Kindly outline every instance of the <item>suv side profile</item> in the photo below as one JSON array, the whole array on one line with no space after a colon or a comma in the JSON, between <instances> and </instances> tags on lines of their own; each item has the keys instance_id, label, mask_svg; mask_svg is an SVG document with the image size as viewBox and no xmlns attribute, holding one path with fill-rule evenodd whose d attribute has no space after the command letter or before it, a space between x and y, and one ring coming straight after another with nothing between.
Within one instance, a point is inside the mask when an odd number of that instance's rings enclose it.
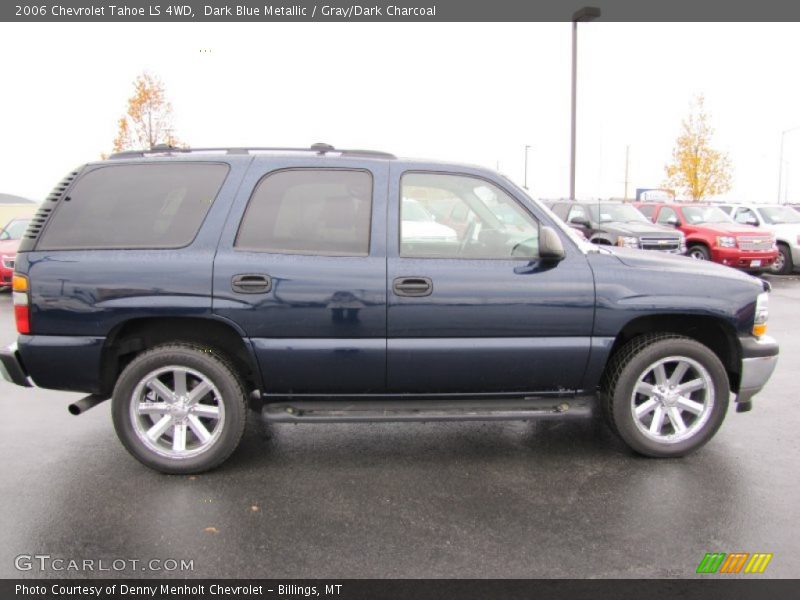
<instances>
[{"instance_id":1,"label":"suv side profile","mask_svg":"<svg viewBox=\"0 0 800 600\"><path fill-rule=\"evenodd\" d=\"M110 397L113 426L126 449L144 465L168 473L194 473L218 466L238 447L250 408L269 422L344 422L516 419L586 417L598 405L611 428L636 452L653 457L681 457L708 443L723 422L732 392L739 412L747 411L775 368L779 345L766 334L769 284L737 271L666 254L599 246L579 240L556 216L509 180L490 170L457 164L398 159L387 153L338 150L322 144L303 149L157 149L122 153L78 168L57 185L27 230L19 250L13 283L18 342L0 353L0 374L14 384L88 393L69 410L78 415ZM462 204L467 215L465 229L421 230L405 212Z\"/></svg>"},{"instance_id":2,"label":"suv side profile","mask_svg":"<svg viewBox=\"0 0 800 600\"><path fill-rule=\"evenodd\" d=\"M753 273L758 273L769 269L778 256L774 235L768 231L737 225L720 207L705 204L657 203L636 203L635 206L646 216L655 222L675 227L686 235L687 255L698 260L711 261Z\"/></svg>"}]
</instances>

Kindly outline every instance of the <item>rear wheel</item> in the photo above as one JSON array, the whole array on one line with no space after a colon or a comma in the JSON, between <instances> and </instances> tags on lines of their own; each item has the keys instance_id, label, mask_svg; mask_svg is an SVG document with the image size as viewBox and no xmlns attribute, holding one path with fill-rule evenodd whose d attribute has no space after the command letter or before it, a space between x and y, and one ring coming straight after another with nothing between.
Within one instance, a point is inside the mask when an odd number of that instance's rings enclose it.
<instances>
[{"instance_id":1,"label":"rear wheel","mask_svg":"<svg viewBox=\"0 0 800 600\"><path fill-rule=\"evenodd\" d=\"M631 448L644 455L655 457L677 457L691 453L709 441L719 428L726 414L729 400L729 385L726 371L720 360L709 348L689 338L668 334L643 335L629 342L610 360L604 380L602 397L604 412L612 427Z\"/></svg>"},{"instance_id":2,"label":"rear wheel","mask_svg":"<svg viewBox=\"0 0 800 600\"><path fill-rule=\"evenodd\" d=\"M196 473L216 467L229 457L238 445L244 429L247 414L244 388L240 378L230 363L223 357L206 348L189 344L168 344L142 353L129 364L118 379L112 399L112 416L118 437L129 452L146 466L165 473Z\"/></svg>"}]
</instances>

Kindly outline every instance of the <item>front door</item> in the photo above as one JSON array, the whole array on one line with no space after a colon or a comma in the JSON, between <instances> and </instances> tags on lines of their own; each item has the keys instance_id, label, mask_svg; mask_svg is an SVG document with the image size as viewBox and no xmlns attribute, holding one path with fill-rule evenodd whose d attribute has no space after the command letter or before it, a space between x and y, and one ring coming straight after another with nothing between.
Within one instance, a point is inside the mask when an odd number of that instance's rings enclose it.
<instances>
[{"instance_id":1,"label":"front door","mask_svg":"<svg viewBox=\"0 0 800 600\"><path fill-rule=\"evenodd\" d=\"M480 172L452 173L408 170L393 164L389 198L387 356L387 387L389 392L434 394L539 392L579 388L589 354L594 314L594 279L583 253L562 233L566 257L556 264L546 264L538 258L539 226L549 218L507 191L511 186L485 178ZM464 226L455 227L450 215L468 213Z\"/></svg>"}]
</instances>

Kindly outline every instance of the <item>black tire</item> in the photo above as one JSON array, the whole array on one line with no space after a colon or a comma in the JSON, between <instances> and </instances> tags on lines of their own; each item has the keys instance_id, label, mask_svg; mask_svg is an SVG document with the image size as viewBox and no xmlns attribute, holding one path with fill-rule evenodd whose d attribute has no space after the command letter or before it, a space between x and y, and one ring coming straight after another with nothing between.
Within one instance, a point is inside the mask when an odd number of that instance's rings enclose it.
<instances>
[{"instance_id":1,"label":"black tire","mask_svg":"<svg viewBox=\"0 0 800 600\"><path fill-rule=\"evenodd\" d=\"M711 439L722 424L728 408L730 391L726 370L717 356L707 347L692 339L672 334L648 334L634 338L613 355L607 366L601 386L600 400L604 415L611 428L636 452L651 457L680 457L699 449ZM654 391L652 396L633 391L643 377L642 386L652 390L669 388L669 376L675 375L679 365L686 365L685 375L676 379L677 390L668 389L663 394ZM668 378L662 387L657 384L655 366L666 360L663 372ZM704 387L681 394L678 388L698 382L705 383ZM638 419L634 410L647 408L646 404L653 407ZM657 427L653 424L660 409L662 417ZM678 411L673 424L671 412ZM686 429L681 431L678 422ZM683 406L690 406L691 412Z\"/></svg>"},{"instance_id":2,"label":"black tire","mask_svg":"<svg viewBox=\"0 0 800 600\"><path fill-rule=\"evenodd\" d=\"M791 251L785 244L781 243L778 247L779 254L774 263L769 267L768 272L780 275L788 275L792 274L794 268Z\"/></svg>"},{"instance_id":3,"label":"black tire","mask_svg":"<svg viewBox=\"0 0 800 600\"><path fill-rule=\"evenodd\" d=\"M225 461L238 446L245 428L247 413L245 389L240 376L226 357L208 348L189 343L175 343L158 346L140 354L125 368L116 383L112 399L112 416L115 429L122 444L136 459L149 468L168 474L190 474L210 470ZM156 377L162 383L172 381L173 390L185 390L184 395L173 395L174 402L166 402L144 380L153 381ZM165 431L154 440L149 438L146 430L163 418L169 418ZM158 409L151 415L134 414L132 406L142 401ZM193 406L190 401L193 392L204 395ZM179 388L177 372L183 373L184 384ZM175 438L182 440L176 449ZM172 391L168 382L164 391ZM169 449L166 444L170 439L173 446ZM205 441L198 436L209 434ZM216 410L217 416L207 416Z\"/></svg>"},{"instance_id":4,"label":"black tire","mask_svg":"<svg viewBox=\"0 0 800 600\"><path fill-rule=\"evenodd\" d=\"M705 246L701 244L695 244L690 246L686 255L697 260L711 260L710 250Z\"/></svg>"}]
</instances>

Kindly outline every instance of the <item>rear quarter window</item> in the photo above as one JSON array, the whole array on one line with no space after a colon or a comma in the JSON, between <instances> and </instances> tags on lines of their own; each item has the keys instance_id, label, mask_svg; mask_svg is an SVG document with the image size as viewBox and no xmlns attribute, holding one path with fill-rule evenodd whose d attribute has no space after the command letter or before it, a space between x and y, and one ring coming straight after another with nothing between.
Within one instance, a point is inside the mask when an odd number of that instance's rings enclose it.
<instances>
[{"instance_id":1,"label":"rear quarter window","mask_svg":"<svg viewBox=\"0 0 800 600\"><path fill-rule=\"evenodd\" d=\"M37 244L37 249L45 250L66 249L163 248L179 248L189 245L197 234L229 171L228 165L216 163L173 163L169 164L134 164L105 166L89 172L78 180L68 194L61 201Z\"/></svg>"}]
</instances>

